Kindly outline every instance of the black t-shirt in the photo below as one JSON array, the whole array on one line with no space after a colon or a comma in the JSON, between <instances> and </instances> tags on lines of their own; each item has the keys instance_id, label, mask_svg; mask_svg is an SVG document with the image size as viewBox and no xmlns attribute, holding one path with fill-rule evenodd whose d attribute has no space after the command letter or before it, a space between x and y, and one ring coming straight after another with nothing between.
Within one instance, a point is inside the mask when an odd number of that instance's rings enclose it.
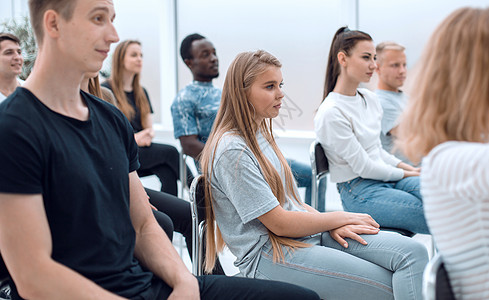
<instances>
[{"instance_id":1,"label":"black t-shirt","mask_svg":"<svg viewBox=\"0 0 489 300\"><path fill-rule=\"evenodd\" d=\"M0 105L0 193L42 194L53 243L52 258L87 277L104 288L122 296L131 298L145 290L150 286L152 274L143 270L134 256L135 234L130 218L129 207L129 181L128 174L139 167L137 147L131 127L124 115L113 106L97 98L83 92L81 94L89 109L89 120L81 121L54 112L37 99L28 89L17 88L12 96Z\"/></svg>"},{"instance_id":2,"label":"black t-shirt","mask_svg":"<svg viewBox=\"0 0 489 300\"><path fill-rule=\"evenodd\" d=\"M134 91L130 91L132 92L125 92L127 100L131 105L135 112L134 117L130 120L129 120L133 129L135 133L140 131L144 129L142 125L141 117L141 113L139 109L136 105ZM152 106L147 91L143 87L143 90L145 94L148 101L148 104L150 108L150 113L153 113ZM102 86L106 87L113 91L111 85L107 80L106 82L102 83Z\"/></svg>"}]
</instances>

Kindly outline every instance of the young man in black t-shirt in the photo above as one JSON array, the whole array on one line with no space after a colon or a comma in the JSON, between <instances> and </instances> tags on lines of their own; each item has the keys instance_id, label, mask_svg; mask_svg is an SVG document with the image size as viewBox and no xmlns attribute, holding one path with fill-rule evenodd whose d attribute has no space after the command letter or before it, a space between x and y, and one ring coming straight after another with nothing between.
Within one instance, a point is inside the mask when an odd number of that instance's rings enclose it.
<instances>
[{"instance_id":1,"label":"young man in black t-shirt","mask_svg":"<svg viewBox=\"0 0 489 300\"><path fill-rule=\"evenodd\" d=\"M191 299L205 298L222 299L237 298L260 299L299 297L317 299L317 295L308 290L283 283L217 276L195 278L186 268L168 239L154 219L143 188L136 173L139 166L136 144L128 121L117 109L92 96L80 91L80 83L85 73L99 71L111 45L119 39L112 22L115 16L112 0L29 0L31 20L39 47L39 52L34 69L23 88L19 88L0 105L0 236L0 251L14 283L12 298L41 299L164 299L168 297Z\"/></svg>"}]
</instances>

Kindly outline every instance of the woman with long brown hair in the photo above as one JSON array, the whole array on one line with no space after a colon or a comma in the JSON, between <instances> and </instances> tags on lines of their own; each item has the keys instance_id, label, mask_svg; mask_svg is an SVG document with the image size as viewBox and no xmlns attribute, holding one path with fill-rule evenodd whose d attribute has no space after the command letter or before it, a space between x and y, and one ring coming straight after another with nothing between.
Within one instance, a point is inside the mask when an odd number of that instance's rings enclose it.
<instances>
[{"instance_id":1,"label":"woman with long brown hair","mask_svg":"<svg viewBox=\"0 0 489 300\"><path fill-rule=\"evenodd\" d=\"M179 177L179 152L175 147L165 144L153 143L154 131L152 127L152 120L151 116L152 110L149 97L146 91L140 84L140 79L142 67L142 52L140 42L133 40L127 40L118 44L113 54L111 75L107 81L101 85L111 89L117 101L116 105L124 114L129 120L134 129L136 141L139 147L139 158L141 167L138 171L139 176L155 175L161 180L161 191L177 196L177 181Z\"/></svg>"},{"instance_id":2,"label":"woman with long brown hair","mask_svg":"<svg viewBox=\"0 0 489 300\"><path fill-rule=\"evenodd\" d=\"M300 200L291 170L273 138L272 119L278 115L283 98L281 64L275 57L263 50L240 53L230 65L225 79L221 103L213 129L203 151L201 162L205 184L207 215L207 249L205 265L206 270L212 270L217 253L226 245L237 258L235 264L240 270L241 275L248 277L285 281L301 285L317 292L323 299L421 299L421 276L427 260L427 253L424 246L408 238L393 233L379 232L378 225L369 215L344 212L320 213Z\"/></svg>"},{"instance_id":3,"label":"woman with long brown hair","mask_svg":"<svg viewBox=\"0 0 489 300\"><path fill-rule=\"evenodd\" d=\"M419 169L405 163L398 158L386 152L382 147L380 140L382 109L375 93L359 87L360 83L368 83L376 68L376 57L375 48L371 36L364 32L342 27L334 35L329 54L324 89L323 100L314 119L314 123L317 139L323 147L329 163L331 181L336 182L343 206L346 211L370 214L381 226L408 230L415 233L429 233L424 216L419 184Z\"/></svg>"},{"instance_id":4,"label":"woman with long brown hair","mask_svg":"<svg viewBox=\"0 0 489 300\"><path fill-rule=\"evenodd\" d=\"M416 88L411 95L410 102L399 126L399 146L412 161L417 162L422 159L421 190L424 200L426 218L437 247L443 258L456 299L489 299L489 144L489 8L481 9L467 7L459 9L451 14L439 25L430 38L420 62L422 70L416 77Z\"/></svg>"}]
</instances>

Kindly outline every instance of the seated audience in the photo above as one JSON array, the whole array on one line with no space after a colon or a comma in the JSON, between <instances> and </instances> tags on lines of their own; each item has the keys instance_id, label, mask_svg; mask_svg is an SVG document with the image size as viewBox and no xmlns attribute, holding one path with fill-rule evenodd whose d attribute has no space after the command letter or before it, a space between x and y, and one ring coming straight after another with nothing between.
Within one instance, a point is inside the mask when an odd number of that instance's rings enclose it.
<instances>
[{"instance_id":1,"label":"seated audience","mask_svg":"<svg viewBox=\"0 0 489 300\"><path fill-rule=\"evenodd\" d=\"M79 89L84 74L97 72L101 67L111 44L119 40L113 21L116 14L111 0L29 0L30 19L40 50L33 70L23 87L17 88L12 95L0 105L0 166L0 251L12 281L12 299L170 299L277 299L318 298L315 293L300 287L281 283L220 276L193 276L178 255L170 241L156 222L147 201L147 196L136 172L139 166L137 146L131 126L124 115L115 107Z\"/></svg>"},{"instance_id":2,"label":"seated audience","mask_svg":"<svg viewBox=\"0 0 489 300\"><path fill-rule=\"evenodd\" d=\"M399 129L399 144L408 158L415 162L422 160L421 187L427 221L437 247L443 258L456 299L489 299L489 97L489 8L482 9L465 7L457 10L444 19L433 33L424 51L420 64L423 68L416 78L416 88L413 92L407 110L403 116Z\"/></svg>"},{"instance_id":3,"label":"seated audience","mask_svg":"<svg viewBox=\"0 0 489 300\"><path fill-rule=\"evenodd\" d=\"M369 215L339 211L322 214L300 200L291 170L275 141L271 127L271 119L277 117L283 100L281 64L274 56L262 50L240 53L231 64L225 79L221 103L212 131L201 155L201 164L205 181L207 216L207 248L205 269L212 269L216 255L225 244L236 257L235 263L244 277L278 280L297 284L314 290L324 299L421 299L421 286L423 270L428 259L426 248L412 239L390 232L380 232L378 223Z\"/></svg>"},{"instance_id":4,"label":"seated audience","mask_svg":"<svg viewBox=\"0 0 489 300\"><path fill-rule=\"evenodd\" d=\"M178 190L177 184L180 174L179 166L180 160L180 155L177 149L170 145L153 143L154 131L152 127L152 119L151 117L152 109L149 97L146 91L140 84L140 76L143 64L141 45L138 41L127 40L118 44L113 54L111 77L105 82L102 85L112 90L117 102L117 106L129 120L134 130L135 136L139 151L139 158L141 167L138 171L139 176L156 175L159 179L161 183L161 191L177 196ZM191 176L192 172L188 171L187 174ZM193 178L189 178L190 183Z\"/></svg>"},{"instance_id":5,"label":"seated audience","mask_svg":"<svg viewBox=\"0 0 489 300\"><path fill-rule=\"evenodd\" d=\"M174 134L175 138L179 139L184 153L198 160L201 152L209 136L221 101L221 89L217 88L212 84L212 80L219 76L218 61L216 50L211 42L200 34L190 34L181 42L180 52L182 59L192 73L193 77L193 81L180 91L177 95L171 107L174 129ZM311 203L311 196L312 172L311 168L308 164L304 164L292 159L287 159L299 187L306 187L306 203ZM319 210L324 211L325 204L326 182L326 178L320 182L318 189L318 198Z\"/></svg>"},{"instance_id":6,"label":"seated audience","mask_svg":"<svg viewBox=\"0 0 489 300\"><path fill-rule=\"evenodd\" d=\"M22 81L18 77L22 71L23 61L22 52L20 46L20 40L14 35L7 33L0 33L0 103L4 100L19 86L20 86Z\"/></svg>"},{"instance_id":7,"label":"seated audience","mask_svg":"<svg viewBox=\"0 0 489 300\"><path fill-rule=\"evenodd\" d=\"M368 82L376 69L375 56L375 48L371 37L366 33L342 27L336 32L331 45L328 60L324 91L324 99L320 106L314 119L316 135L324 150L329 162L331 181L336 182L343 206L346 211L370 214L382 226L402 229L417 233L429 233L424 216L422 199L419 189L419 169L405 163L382 148L380 140L382 109L375 94L368 90L358 88L361 82Z\"/></svg>"}]
</instances>

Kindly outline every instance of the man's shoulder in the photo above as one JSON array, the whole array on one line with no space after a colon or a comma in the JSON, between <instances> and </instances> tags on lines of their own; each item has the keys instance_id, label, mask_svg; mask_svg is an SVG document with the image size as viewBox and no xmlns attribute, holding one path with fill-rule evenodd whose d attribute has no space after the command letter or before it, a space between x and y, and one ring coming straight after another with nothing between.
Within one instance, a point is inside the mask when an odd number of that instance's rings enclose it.
<instances>
[{"instance_id":1,"label":"man's shoulder","mask_svg":"<svg viewBox=\"0 0 489 300\"><path fill-rule=\"evenodd\" d=\"M378 89L374 91L378 98L380 103L384 110L389 108L393 109L397 109L402 108L406 105L407 101L407 99L406 95L402 92L395 92Z\"/></svg>"},{"instance_id":2,"label":"man's shoulder","mask_svg":"<svg viewBox=\"0 0 489 300\"><path fill-rule=\"evenodd\" d=\"M34 115L38 115L38 110L35 105L41 104L36 102L36 97L28 90L24 88L17 88L14 92L5 99L0 105L0 118L4 118L7 116L14 117L20 117L24 119L28 119Z\"/></svg>"},{"instance_id":3,"label":"man's shoulder","mask_svg":"<svg viewBox=\"0 0 489 300\"><path fill-rule=\"evenodd\" d=\"M191 82L186 86L179 91L175 99L175 102L181 101L182 102L187 101L191 102L200 100L203 96L212 96L214 95L220 98L221 90L211 84L207 85L203 85L196 82Z\"/></svg>"},{"instance_id":4,"label":"man's shoulder","mask_svg":"<svg viewBox=\"0 0 489 300\"><path fill-rule=\"evenodd\" d=\"M381 99L385 100L389 100L393 99L394 100L402 98L406 97L405 96L403 92L396 92L379 89L377 89L374 91L378 98Z\"/></svg>"}]
</instances>

